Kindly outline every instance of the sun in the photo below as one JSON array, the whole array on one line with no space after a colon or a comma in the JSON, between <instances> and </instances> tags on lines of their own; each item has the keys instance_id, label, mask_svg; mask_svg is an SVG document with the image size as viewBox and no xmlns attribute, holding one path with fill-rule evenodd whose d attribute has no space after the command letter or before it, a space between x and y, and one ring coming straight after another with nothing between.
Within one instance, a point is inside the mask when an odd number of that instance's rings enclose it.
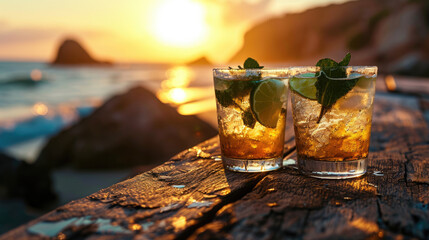
<instances>
[{"instance_id":1,"label":"sun","mask_svg":"<svg viewBox=\"0 0 429 240\"><path fill-rule=\"evenodd\" d=\"M203 4L194 0L161 0L156 6L153 13L152 32L158 41L170 46L185 47L190 47L195 45L202 44L207 34L208 28L205 17L206 13L206 10Z\"/></svg>"}]
</instances>

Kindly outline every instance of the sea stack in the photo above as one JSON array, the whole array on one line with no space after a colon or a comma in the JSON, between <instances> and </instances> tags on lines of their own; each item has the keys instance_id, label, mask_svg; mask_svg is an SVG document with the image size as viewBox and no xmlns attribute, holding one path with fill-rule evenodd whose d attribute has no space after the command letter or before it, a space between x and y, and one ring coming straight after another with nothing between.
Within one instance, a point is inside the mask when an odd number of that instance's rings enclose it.
<instances>
[{"instance_id":1,"label":"sea stack","mask_svg":"<svg viewBox=\"0 0 429 240\"><path fill-rule=\"evenodd\" d=\"M105 61L100 61L96 60L84 49L80 43L73 39L67 39L62 42L59 48L55 60L51 64L68 65L109 65L112 63Z\"/></svg>"},{"instance_id":2,"label":"sea stack","mask_svg":"<svg viewBox=\"0 0 429 240\"><path fill-rule=\"evenodd\" d=\"M205 57L201 57L199 58L187 63L188 66L209 66L214 65Z\"/></svg>"}]
</instances>

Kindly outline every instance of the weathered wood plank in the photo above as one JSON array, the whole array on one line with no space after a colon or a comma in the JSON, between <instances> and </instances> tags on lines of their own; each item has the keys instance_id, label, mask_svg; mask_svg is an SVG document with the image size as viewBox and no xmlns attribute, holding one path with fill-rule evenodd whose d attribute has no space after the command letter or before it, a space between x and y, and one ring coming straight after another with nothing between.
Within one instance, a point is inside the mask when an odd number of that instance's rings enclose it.
<instances>
[{"instance_id":1,"label":"weathered wood plank","mask_svg":"<svg viewBox=\"0 0 429 240\"><path fill-rule=\"evenodd\" d=\"M277 238L282 239L358 239L392 237L405 237L426 238L429 234L429 186L419 171L426 173L418 164L423 158L427 162L428 129L417 104L417 99L410 97L377 97L374 112L371 151L369 158L369 173L357 179L339 181L314 179L303 176L292 169L286 169L267 175L256 185L254 189L240 200L221 209L212 222L198 229L191 238L196 239L220 238L233 239L246 239L250 238L267 239ZM410 170L413 166L414 173Z\"/></svg>"},{"instance_id":2,"label":"weathered wood plank","mask_svg":"<svg viewBox=\"0 0 429 240\"><path fill-rule=\"evenodd\" d=\"M181 153L163 165L136 177L100 191L86 198L74 201L4 235L0 239L32 239L40 236L30 234L26 229L42 221L54 222L75 217L91 216L97 219L112 219L114 223L130 232L112 234L96 233L97 226L90 226L65 230L62 237L120 238L157 239L189 238L194 239L242 239L246 238L269 239L333 239L395 238L399 237L424 238L429 235L429 186L427 176L428 129L415 97L391 97L383 95L376 98L369 161L369 174L357 179L337 181L315 179L304 176L294 169L285 169L271 173L247 174L224 171L221 162L212 157L220 154L217 137ZM289 113L287 134L289 138L285 145L290 159L294 146L291 121Z\"/></svg>"},{"instance_id":3,"label":"weathered wood plank","mask_svg":"<svg viewBox=\"0 0 429 240\"><path fill-rule=\"evenodd\" d=\"M264 177L267 173L252 174L225 172L221 163L216 157L220 154L218 139L217 137L181 153L174 157L168 162L150 171L102 190L85 198L70 203L53 211L30 223L3 235L0 239L22 239L30 237L37 237L37 235L31 235L26 229L36 223L44 221L55 222L76 217L90 216L95 219L113 219L114 223L132 231L129 235L138 235L150 239L169 239L186 237L196 229L209 221L221 207L240 198L254 187L258 181ZM68 231L69 236L80 236L86 234L94 234L97 228L93 228L84 232ZM289 135L289 139L285 144L286 152L294 147L293 137ZM120 233L117 237L124 237Z\"/></svg>"}]
</instances>

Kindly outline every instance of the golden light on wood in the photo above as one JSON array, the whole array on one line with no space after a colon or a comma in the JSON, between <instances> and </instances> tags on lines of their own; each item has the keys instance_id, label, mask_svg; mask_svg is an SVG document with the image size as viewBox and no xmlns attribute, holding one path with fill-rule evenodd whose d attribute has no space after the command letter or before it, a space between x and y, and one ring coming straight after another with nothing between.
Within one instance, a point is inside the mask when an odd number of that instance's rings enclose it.
<instances>
[{"instance_id":1,"label":"golden light on wood","mask_svg":"<svg viewBox=\"0 0 429 240\"><path fill-rule=\"evenodd\" d=\"M174 221L172 223L173 227L177 230L184 229L186 225L187 221L186 217L182 216L179 217L174 219Z\"/></svg>"},{"instance_id":2,"label":"golden light on wood","mask_svg":"<svg viewBox=\"0 0 429 240\"><path fill-rule=\"evenodd\" d=\"M159 2L154 11L154 15L152 25L152 31L155 37L161 42L169 46L188 47L192 47L196 44L201 44L207 35L207 24L205 20L206 10L204 6L199 2L192 0L164 0Z\"/></svg>"},{"instance_id":3,"label":"golden light on wood","mask_svg":"<svg viewBox=\"0 0 429 240\"><path fill-rule=\"evenodd\" d=\"M132 224L130 227L131 230L136 231L140 231L142 228L142 226L138 224Z\"/></svg>"}]
</instances>

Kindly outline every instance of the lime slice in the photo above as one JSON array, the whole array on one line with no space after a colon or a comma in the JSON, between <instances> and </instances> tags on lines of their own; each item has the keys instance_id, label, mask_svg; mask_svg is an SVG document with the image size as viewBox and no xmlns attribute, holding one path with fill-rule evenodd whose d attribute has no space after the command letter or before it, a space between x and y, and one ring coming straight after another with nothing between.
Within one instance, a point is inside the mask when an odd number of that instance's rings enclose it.
<instances>
[{"instance_id":1,"label":"lime slice","mask_svg":"<svg viewBox=\"0 0 429 240\"><path fill-rule=\"evenodd\" d=\"M279 79L267 79L259 83L252 91L250 97L250 103L252 111L259 123L260 123L266 127L275 128L282 108L283 103L282 99L284 98L286 87L283 81Z\"/></svg>"},{"instance_id":2,"label":"lime slice","mask_svg":"<svg viewBox=\"0 0 429 240\"><path fill-rule=\"evenodd\" d=\"M317 80L317 78L310 78L292 77L289 82L290 86L291 89L298 93L302 96L309 99L315 100L317 99L316 95L317 89L316 90L315 84Z\"/></svg>"}]
</instances>

